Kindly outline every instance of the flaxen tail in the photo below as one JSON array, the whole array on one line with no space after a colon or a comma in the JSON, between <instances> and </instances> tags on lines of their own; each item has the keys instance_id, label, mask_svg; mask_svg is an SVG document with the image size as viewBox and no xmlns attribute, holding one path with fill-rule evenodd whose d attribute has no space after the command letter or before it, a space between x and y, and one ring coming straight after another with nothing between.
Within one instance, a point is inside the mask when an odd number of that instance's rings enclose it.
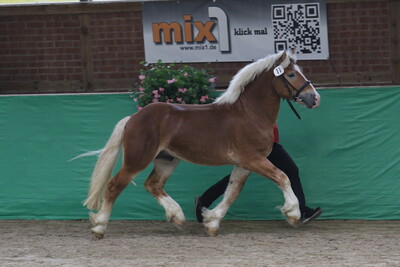
<instances>
[{"instance_id":1,"label":"flaxen tail","mask_svg":"<svg viewBox=\"0 0 400 267\"><path fill-rule=\"evenodd\" d=\"M92 210L94 209L98 210L104 197L105 192L109 181L112 177L112 171L114 167L118 157L119 151L121 147L122 139L125 126L130 118L129 116L119 121L115 127L113 132L104 148L100 150L83 154L83 156L89 156L95 153L100 153L100 155L95 166L95 168L92 174L89 192L88 197L84 203L87 208Z\"/></svg>"}]
</instances>

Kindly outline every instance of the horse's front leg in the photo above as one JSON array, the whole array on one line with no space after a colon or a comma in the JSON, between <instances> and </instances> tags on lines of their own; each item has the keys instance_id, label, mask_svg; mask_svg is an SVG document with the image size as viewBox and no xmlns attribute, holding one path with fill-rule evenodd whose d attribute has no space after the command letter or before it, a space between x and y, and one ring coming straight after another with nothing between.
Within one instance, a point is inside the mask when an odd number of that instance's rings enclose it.
<instances>
[{"instance_id":1,"label":"horse's front leg","mask_svg":"<svg viewBox=\"0 0 400 267\"><path fill-rule=\"evenodd\" d=\"M284 205L280 208L283 215L285 215L289 224L295 227L299 225L300 215L299 203L297 198L292 189L290 181L287 175L279 169L272 164L268 159L263 157L258 160L254 160L249 163L246 168L263 176L272 180L279 186L283 193L285 201Z\"/></svg>"},{"instance_id":2,"label":"horse's front leg","mask_svg":"<svg viewBox=\"0 0 400 267\"><path fill-rule=\"evenodd\" d=\"M231 174L229 184L224 194L223 200L213 209L211 210L204 209L203 214L204 219L204 223L206 230L210 236L214 236L218 235L218 231L220 222L225 215L232 203L236 200L244 185L250 172L240 167L236 167Z\"/></svg>"}]
</instances>

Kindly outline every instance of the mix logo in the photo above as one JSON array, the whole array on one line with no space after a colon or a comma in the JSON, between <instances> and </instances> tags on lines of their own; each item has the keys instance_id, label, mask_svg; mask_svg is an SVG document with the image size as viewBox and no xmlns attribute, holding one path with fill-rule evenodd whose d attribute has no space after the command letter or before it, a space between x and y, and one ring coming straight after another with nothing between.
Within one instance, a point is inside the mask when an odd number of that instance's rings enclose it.
<instances>
[{"instance_id":1,"label":"mix logo","mask_svg":"<svg viewBox=\"0 0 400 267\"><path fill-rule=\"evenodd\" d=\"M230 42L228 18L224 10L218 7L208 7L208 17L215 20L209 20L205 22L199 21L193 21L193 17L190 13L183 16L183 23L175 22L152 22L152 30L153 42L158 45L167 44L173 44L174 42L178 44L186 43L191 44L201 44L207 41L211 43L218 43L220 52L231 52ZM216 27L218 27L218 38L213 34Z\"/></svg>"},{"instance_id":2,"label":"mix logo","mask_svg":"<svg viewBox=\"0 0 400 267\"><path fill-rule=\"evenodd\" d=\"M310 60L329 58L326 15L326 0L320 0L302 1L308 3L297 3L300 1L290 0L285 1L267 0L192 0L190 1L145 1L142 10L144 44L146 61L152 63L161 60L165 62L230 62L251 61L290 47L298 47L298 58Z\"/></svg>"}]
</instances>

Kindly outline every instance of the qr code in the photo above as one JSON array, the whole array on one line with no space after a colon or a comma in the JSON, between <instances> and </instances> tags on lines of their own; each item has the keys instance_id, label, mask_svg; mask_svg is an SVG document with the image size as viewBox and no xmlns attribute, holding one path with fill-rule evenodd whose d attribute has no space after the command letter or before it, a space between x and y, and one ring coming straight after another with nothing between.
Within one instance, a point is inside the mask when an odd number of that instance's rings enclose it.
<instances>
[{"instance_id":1,"label":"qr code","mask_svg":"<svg viewBox=\"0 0 400 267\"><path fill-rule=\"evenodd\" d=\"M321 53L320 20L319 3L313 3L311 4L296 4L272 5L272 19L274 38L275 52L289 49L295 47L298 53L307 54Z\"/></svg>"}]
</instances>

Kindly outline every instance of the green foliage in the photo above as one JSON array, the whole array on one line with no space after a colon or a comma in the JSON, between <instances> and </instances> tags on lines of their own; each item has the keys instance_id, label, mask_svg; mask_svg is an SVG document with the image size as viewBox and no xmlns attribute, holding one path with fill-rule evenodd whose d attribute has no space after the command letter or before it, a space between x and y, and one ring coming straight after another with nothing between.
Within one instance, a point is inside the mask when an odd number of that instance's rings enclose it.
<instances>
[{"instance_id":1,"label":"green foliage","mask_svg":"<svg viewBox=\"0 0 400 267\"><path fill-rule=\"evenodd\" d=\"M142 62L144 68L140 70L139 81L139 85L136 92L133 95L133 100L138 103L138 110L151 103L162 102L170 103L189 104L204 104L213 102L214 99L211 97L211 93L214 87L215 79L211 74L211 70L195 68L185 65L179 68L175 68L174 64L166 64L159 61L154 64L146 64Z\"/></svg>"}]
</instances>

